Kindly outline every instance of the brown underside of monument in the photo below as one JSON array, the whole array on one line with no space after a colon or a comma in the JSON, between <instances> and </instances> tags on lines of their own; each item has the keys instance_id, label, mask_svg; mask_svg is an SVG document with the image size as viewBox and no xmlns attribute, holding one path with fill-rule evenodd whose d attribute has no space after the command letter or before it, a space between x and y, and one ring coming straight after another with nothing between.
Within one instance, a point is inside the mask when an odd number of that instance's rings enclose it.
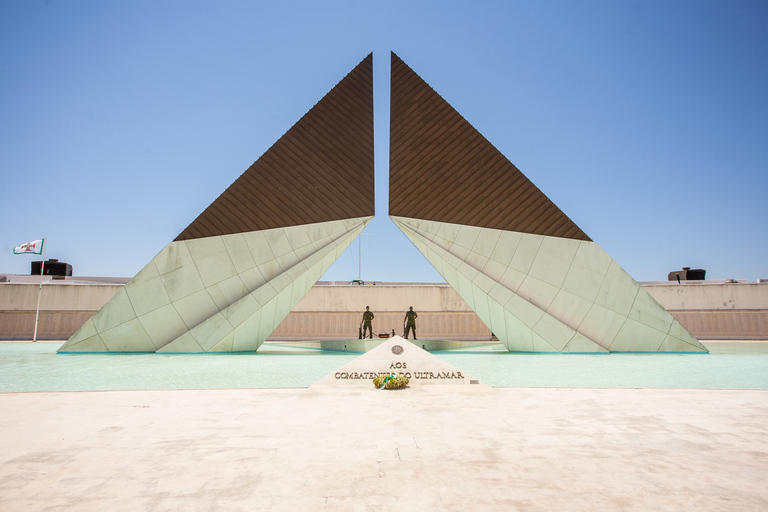
<instances>
[{"instance_id":1,"label":"brown underside of monument","mask_svg":"<svg viewBox=\"0 0 768 512\"><path fill-rule=\"evenodd\" d=\"M373 90L372 54L369 54L230 186L177 237L175 241L374 215Z\"/></svg>"},{"instance_id":2,"label":"brown underside of monument","mask_svg":"<svg viewBox=\"0 0 768 512\"><path fill-rule=\"evenodd\" d=\"M391 83L389 215L583 240L591 239L484 137L396 55L392 53Z\"/></svg>"}]
</instances>

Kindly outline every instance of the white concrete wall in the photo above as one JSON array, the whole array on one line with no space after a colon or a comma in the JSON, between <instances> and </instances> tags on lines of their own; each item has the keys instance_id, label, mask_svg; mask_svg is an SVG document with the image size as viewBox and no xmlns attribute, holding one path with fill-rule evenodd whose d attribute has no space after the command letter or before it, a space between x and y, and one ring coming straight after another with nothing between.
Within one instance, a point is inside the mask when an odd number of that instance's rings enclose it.
<instances>
[{"instance_id":1,"label":"white concrete wall","mask_svg":"<svg viewBox=\"0 0 768 512\"><path fill-rule=\"evenodd\" d=\"M411 305L417 311L448 311L467 312L472 311L465 301L447 284L409 284L407 285L371 285L331 286L315 285L294 308L292 312L313 312L328 311L347 312L364 311L365 306L370 306L373 312L406 312Z\"/></svg>"},{"instance_id":2,"label":"white concrete wall","mask_svg":"<svg viewBox=\"0 0 768 512\"><path fill-rule=\"evenodd\" d=\"M41 310L72 311L97 311L117 293L125 285L117 284L100 284L84 285L53 282L49 281L42 286ZM0 283L0 311L34 311L37 305L39 284L19 283Z\"/></svg>"},{"instance_id":3,"label":"white concrete wall","mask_svg":"<svg viewBox=\"0 0 768 512\"><path fill-rule=\"evenodd\" d=\"M335 311L344 312L362 311L367 304L375 311L386 312L406 311L409 305L420 311L472 311L469 307L448 284L414 284L394 285L358 286L315 285L292 311L297 312ZM768 310L768 283L708 284L698 284L643 285L644 289L668 310ZM60 283L48 281L43 287L41 310L75 311L97 311L122 288L122 284L80 284ZM38 288L36 283L0 283L0 311L27 311L36 309Z\"/></svg>"},{"instance_id":4,"label":"white concrete wall","mask_svg":"<svg viewBox=\"0 0 768 512\"><path fill-rule=\"evenodd\" d=\"M743 283L709 284L705 282L698 283L651 285L645 285L644 289L665 308L670 311L677 310L768 310L768 283Z\"/></svg>"},{"instance_id":5,"label":"white concrete wall","mask_svg":"<svg viewBox=\"0 0 768 512\"><path fill-rule=\"evenodd\" d=\"M315 285L274 333L284 337L299 337L322 331L328 336L355 331L364 307L368 304L380 320L375 328L378 332L393 323L396 330L401 325L401 317L411 304L419 312L424 334L431 324L443 336L443 328L468 330L455 335L471 337L484 335L482 323L452 288L446 284L346 286ZM768 339L768 283L705 284L678 284L647 285L643 287L698 338L742 338ZM67 339L124 286L119 284L74 284L63 282L49 282L42 287L40 338ZM0 283L0 337L7 339L31 339L37 298L38 284ZM316 313L334 312L333 319ZM340 324L333 328L325 326L328 322Z\"/></svg>"}]
</instances>

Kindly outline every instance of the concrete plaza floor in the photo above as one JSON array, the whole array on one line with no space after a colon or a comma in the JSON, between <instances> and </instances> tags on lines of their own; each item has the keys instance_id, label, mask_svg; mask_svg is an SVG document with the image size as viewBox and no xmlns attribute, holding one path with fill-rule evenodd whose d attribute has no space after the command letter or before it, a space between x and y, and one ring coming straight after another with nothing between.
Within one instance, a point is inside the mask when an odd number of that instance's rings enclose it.
<instances>
[{"instance_id":1,"label":"concrete plaza floor","mask_svg":"<svg viewBox=\"0 0 768 512\"><path fill-rule=\"evenodd\" d=\"M768 510L768 390L549 389L435 386L394 391L368 389L292 389L22 393L0 394L0 511L76 510L150 511L179 510L386 510L453 511L466 510L727 511Z\"/></svg>"}]
</instances>

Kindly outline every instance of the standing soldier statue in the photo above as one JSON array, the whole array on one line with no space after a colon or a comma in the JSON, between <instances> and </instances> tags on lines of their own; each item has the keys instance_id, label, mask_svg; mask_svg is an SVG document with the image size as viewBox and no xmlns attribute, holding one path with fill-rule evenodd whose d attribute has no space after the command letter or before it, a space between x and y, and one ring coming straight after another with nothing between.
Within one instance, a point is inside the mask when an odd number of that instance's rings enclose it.
<instances>
[{"instance_id":1,"label":"standing soldier statue","mask_svg":"<svg viewBox=\"0 0 768 512\"><path fill-rule=\"evenodd\" d=\"M408 339L409 330L413 331L414 340L416 340L416 325L415 321L419 314L413 311L413 306L410 306L408 312L406 312L404 320L404 335L405 339Z\"/></svg>"},{"instance_id":2,"label":"standing soldier statue","mask_svg":"<svg viewBox=\"0 0 768 512\"><path fill-rule=\"evenodd\" d=\"M363 314L362 320L363 328L362 334L362 338L365 338L366 329L368 330L370 338L372 339L372 329L371 322L374 318L374 314L369 310L369 306L366 306L366 310Z\"/></svg>"}]
</instances>

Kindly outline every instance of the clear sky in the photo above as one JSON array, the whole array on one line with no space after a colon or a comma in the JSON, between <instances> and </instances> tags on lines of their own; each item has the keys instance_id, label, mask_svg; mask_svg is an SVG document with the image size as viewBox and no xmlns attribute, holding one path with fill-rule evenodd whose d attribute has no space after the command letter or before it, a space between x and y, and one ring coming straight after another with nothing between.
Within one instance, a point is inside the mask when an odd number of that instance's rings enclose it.
<instances>
[{"instance_id":1,"label":"clear sky","mask_svg":"<svg viewBox=\"0 0 768 512\"><path fill-rule=\"evenodd\" d=\"M394 51L518 167L578 225L638 281L665 280L668 272L686 266L706 269L708 279L768 279L768 7L767 1L443 1L113 1L1 0L0 17L0 273L29 273L30 256L13 256L13 246L47 236L47 256L71 263L80 276L133 276L367 54L374 52L376 176L376 216L362 240L362 278L367 281L444 281L387 216L388 184L389 52ZM321 279L348 280L357 278L357 240ZM356 190L339 190L338 202Z\"/></svg>"}]
</instances>

